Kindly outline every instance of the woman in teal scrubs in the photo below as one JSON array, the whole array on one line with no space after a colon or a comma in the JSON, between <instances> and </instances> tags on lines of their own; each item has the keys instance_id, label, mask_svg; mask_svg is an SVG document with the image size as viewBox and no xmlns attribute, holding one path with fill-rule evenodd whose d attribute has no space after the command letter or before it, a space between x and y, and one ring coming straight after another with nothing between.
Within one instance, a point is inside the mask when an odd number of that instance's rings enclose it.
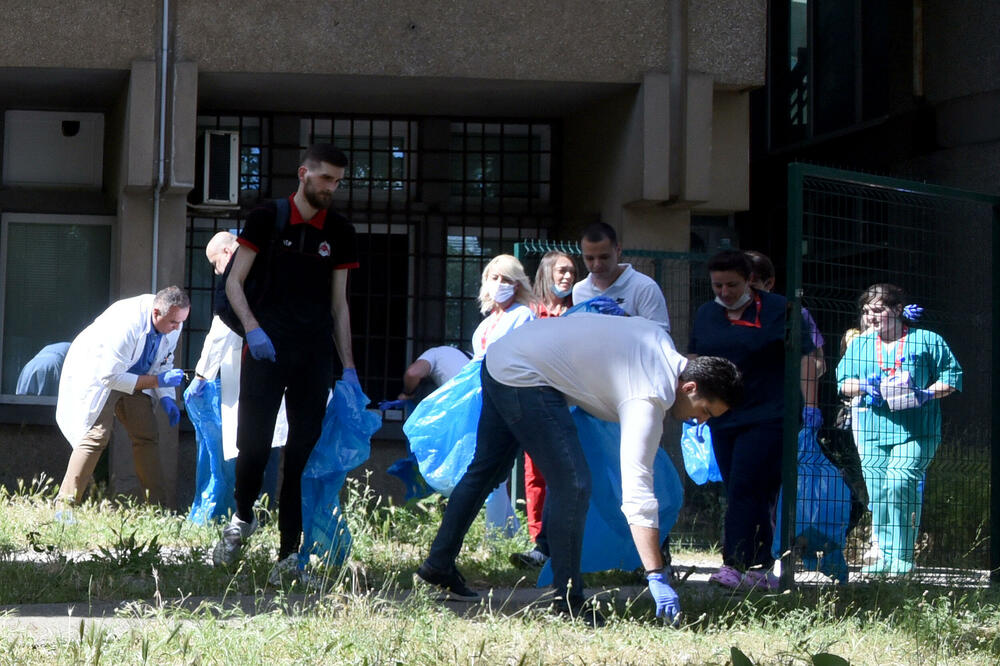
<instances>
[{"instance_id":1,"label":"woman in teal scrubs","mask_svg":"<svg viewBox=\"0 0 1000 666\"><path fill-rule=\"evenodd\" d=\"M845 397L862 396L862 403L857 412L857 433L863 472L868 489L872 511L872 528L882 553L881 559L863 568L861 573L893 576L909 574L914 564L914 548L922 507L918 486L932 459L941 439L940 399L962 388L962 369L944 340L934 332L912 326L903 289L891 284L874 284L859 297L863 321L870 329L852 340L837 368L838 388Z\"/></svg>"}]
</instances>

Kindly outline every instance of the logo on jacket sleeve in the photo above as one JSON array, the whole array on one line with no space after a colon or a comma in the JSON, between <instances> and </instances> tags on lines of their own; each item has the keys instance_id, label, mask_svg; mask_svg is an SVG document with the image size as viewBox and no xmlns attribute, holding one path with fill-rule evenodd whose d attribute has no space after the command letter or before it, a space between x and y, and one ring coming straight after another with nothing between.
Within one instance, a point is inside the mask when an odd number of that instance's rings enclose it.
<instances>
[{"instance_id":1,"label":"logo on jacket sleeve","mask_svg":"<svg viewBox=\"0 0 1000 666\"><path fill-rule=\"evenodd\" d=\"M323 257L328 257L331 253L331 249L329 244L326 240L320 243L318 250L318 254Z\"/></svg>"}]
</instances>

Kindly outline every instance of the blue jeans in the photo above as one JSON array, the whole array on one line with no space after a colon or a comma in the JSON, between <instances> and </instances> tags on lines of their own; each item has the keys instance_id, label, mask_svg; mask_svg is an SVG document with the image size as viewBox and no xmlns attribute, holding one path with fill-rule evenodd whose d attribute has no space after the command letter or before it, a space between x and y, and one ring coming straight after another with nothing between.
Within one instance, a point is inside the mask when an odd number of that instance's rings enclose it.
<instances>
[{"instance_id":1,"label":"blue jeans","mask_svg":"<svg viewBox=\"0 0 1000 666\"><path fill-rule=\"evenodd\" d=\"M499 383L490 376L484 362L482 371L483 405L477 431L477 447L469 467L451 495L441 524L425 564L435 571L449 572L454 565L466 534L489 493L507 477L521 448L529 454L545 478L548 486L546 508L552 519L547 526L554 586L557 596L576 606L583 602L583 582L580 567L583 534L591 489L591 475L564 396L550 387L510 387Z\"/></svg>"}]
</instances>

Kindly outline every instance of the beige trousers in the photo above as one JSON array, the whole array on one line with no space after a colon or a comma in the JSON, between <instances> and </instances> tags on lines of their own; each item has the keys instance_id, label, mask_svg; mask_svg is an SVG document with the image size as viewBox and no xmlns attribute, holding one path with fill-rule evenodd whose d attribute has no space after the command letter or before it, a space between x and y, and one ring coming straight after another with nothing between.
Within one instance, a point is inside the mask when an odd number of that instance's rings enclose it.
<instances>
[{"instance_id":1,"label":"beige trousers","mask_svg":"<svg viewBox=\"0 0 1000 666\"><path fill-rule=\"evenodd\" d=\"M151 503L164 503L163 476L159 454L157 423L153 411L153 404L149 396L140 391L130 394L111 390L108 400L95 422L72 452L59 493L60 497L78 503L82 500L84 493L102 453L108 444L116 416L125 428L133 445L133 457L137 476Z\"/></svg>"}]
</instances>

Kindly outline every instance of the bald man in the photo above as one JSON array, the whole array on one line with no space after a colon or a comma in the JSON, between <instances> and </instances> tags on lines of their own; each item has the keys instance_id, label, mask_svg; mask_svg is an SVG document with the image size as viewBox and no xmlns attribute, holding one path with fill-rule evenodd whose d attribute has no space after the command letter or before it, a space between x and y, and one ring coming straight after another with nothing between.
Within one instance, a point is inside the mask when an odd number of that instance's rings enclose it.
<instances>
[{"instance_id":1,"label":"bald man","mask_svg":"<svg viewBox=\"0 0 1000 666\"><path fill-rule=\"evenodd\" d=\"M219 317L215 316L204 343L201 356L196 366L196 375L190 391L199 396L207 383L221 375L221 411L223 458L229 464L234 464L238 452L236 444L240 379L240 361L243 339L224 324ZM279 448L284 446L288 429L283 400L275 426L272 442L272 455L268 465L262 490L270 496L272 504L276 499ZM220 231L211 238L206 247L205 255L219 277L224 273L232 255L238 246L237 237L228 231Z\"/></svg>"}]
</instances>

